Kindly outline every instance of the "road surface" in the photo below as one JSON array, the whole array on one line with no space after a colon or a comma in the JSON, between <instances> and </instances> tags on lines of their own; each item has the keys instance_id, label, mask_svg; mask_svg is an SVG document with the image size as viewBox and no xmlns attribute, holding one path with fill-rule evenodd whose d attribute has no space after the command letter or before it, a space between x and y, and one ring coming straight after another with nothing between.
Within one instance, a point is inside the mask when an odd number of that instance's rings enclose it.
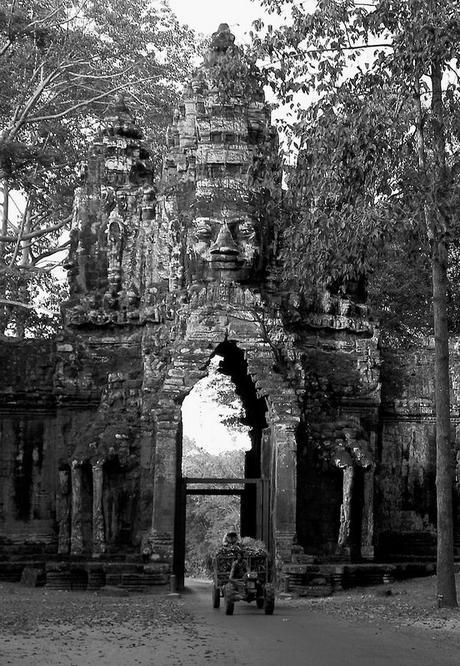
<instances>
[{"instance_id":1,"label":"road surface","mask_svg":"<svg viewBox=\"0 0 460 666\"><path fill-rule=\"evenodd\" d=\"M212 608L210 584L196 582L189 585L183 597L186 607L195 616L197 636L193 651L185 649L187 654L163 655L167 659L172 658L171 664L183 665L208 663L224 666L422 666L430 664L437 666L460 666L460 647L439 638L434 639L425 631L412 629L398 629L388 626L374 626L347 622L341 619L314 612L306 608L294 608L286 601L277 601L274 616L266 616L252 604L242 602L236 603L234 616L226 616L223 608L216 610Z\"/></svg>"},{"instance_id":2,"label":"road surface","mask_svg":"<svg viewBox=\"0 0 460 666\"><path fill-rule=\"evenodd\" d=\"M226 616L223 608L212 609L210 583L193 582L181 597L174 596L137 594L127 597L91 592L67 592L42 588L27 588L11 583L0 584L0 666L205 666L351 666L460 666L460 641L455 642L455 634L441 633L444 620L437 618L439 629L401 629L385 624L359 623L349 608L346 617L328 613L318 605L276 600L274 616L267 616L252 603L237 602L233 616ZM380 612L377 603L368 610L375 618Z\"/></svg>"}]
</instances>

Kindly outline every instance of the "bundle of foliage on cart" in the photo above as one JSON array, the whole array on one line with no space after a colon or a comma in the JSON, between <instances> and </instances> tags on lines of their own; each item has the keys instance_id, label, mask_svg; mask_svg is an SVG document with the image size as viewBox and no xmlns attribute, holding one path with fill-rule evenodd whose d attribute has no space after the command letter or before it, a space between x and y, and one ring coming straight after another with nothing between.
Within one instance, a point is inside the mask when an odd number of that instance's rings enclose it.
<instances>
[{"instance_id":1,"label":"bundle of foliage on cart","mask_svg":"<svg viewBox=\"0 0 460 666\"><path fill-rule=\"evenodd\" d=\"M263 541L250 537L243 537L240 542L240 548L243 552L243 556L247 557L251 556L267 556L268 552L266 547Z\"/></svg>"},{"instance_id":2,"label":"bundle of foliage on cart","mask_svg":"<svg viewBox=\"0 0 460 666\"><path fill-rule=\"evenodd\" d=\"M231 545L222 545L212 553L209 553L206 559L206 566L207 574L212 577L214 572L214 568L216 565L220 573L229 573L233 562L241 552L245 559L262 556L264 559L268 556L268 552L264 543L260 540L250 537L244 537L237 544Z\"/></svg>"}]
</instances>

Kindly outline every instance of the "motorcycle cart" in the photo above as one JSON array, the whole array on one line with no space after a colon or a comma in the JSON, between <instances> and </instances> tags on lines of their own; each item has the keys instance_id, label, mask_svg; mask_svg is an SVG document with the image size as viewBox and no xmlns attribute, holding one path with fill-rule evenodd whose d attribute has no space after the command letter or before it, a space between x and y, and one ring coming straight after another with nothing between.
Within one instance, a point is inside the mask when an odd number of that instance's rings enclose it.
<instances>
[{"instance_id":1,"label":"motorcycle cart","mask_svg":"<svg viewBox=\"0 0 460 666\"><path fill-rule=\"evenodd\" d=\"M243 554L247 570L242 579L229 579L232 565L236 557L236 553L218 553L213 560L213 572L212 599L214 608L220 608L220 598L224 598L226 615L232 615L234 611L234 605L236 601L256 602L257 608L263 609L266 615L274 614L274 586L268 582L269 573L268 554Z\"/></svg>"}]
</instances>

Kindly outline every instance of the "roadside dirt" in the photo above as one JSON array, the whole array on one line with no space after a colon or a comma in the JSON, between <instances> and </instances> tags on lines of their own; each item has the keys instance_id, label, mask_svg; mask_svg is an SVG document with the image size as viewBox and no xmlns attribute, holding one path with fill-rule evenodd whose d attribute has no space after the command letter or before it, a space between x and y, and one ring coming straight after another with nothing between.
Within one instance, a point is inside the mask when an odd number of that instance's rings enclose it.
<instances>
[{"instance_id":1,"label":"roadside dirt","mask_svg":"<svg viewBox=\"0 0 460 666\"><path fill-rule=\"evenodd\" d=\"M425 578L413 579L375 587L355 588L334 594L328 597L311 599L296 599L287 597L286 601L290 606L297 607L305 606L313 610L331 615L338 615L349 620L377 624L387 623L397 627L407 627L422 628L432 632L434 637L442 634L460 643L460 609L437 608L436 575ZM456 575L457 592L460 604L460 574Z\"/></svg>"},{"instance_id":2,"label":"roadside dirt","mask_svg":"<svg viewBox=\"0 0 460 666\"><path fill-rule=\"evenodd\" d=\"M193 618L184 608L184 604L177 597L141 594L124 597L101 596L95 593L57 591L44 588L25 588L18 584L6 583L0 585L0 664L19 666L70 664L74 665L93 664L168 664L168 656L160 651L175 645L193 646L196 641ZM156 653L158 661L151 660Z\"/></svg>"}]
</instances>

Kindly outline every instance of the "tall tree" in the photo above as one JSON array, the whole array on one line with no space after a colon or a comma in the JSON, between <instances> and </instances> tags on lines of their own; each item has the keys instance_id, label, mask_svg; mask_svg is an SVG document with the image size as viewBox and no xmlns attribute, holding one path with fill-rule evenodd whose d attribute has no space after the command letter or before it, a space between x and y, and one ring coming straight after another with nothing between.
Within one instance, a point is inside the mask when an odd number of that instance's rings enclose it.
<instances>
[{"instance_id":1,"label":"tall tree","mask_svg":"<svg viewBox=\"0 0 460 666\"><path fill-rule=\"evenodd\" d=\"M0 177L3 199L0 241L1 298L3 303L15 301L30 309L32 305L26 293L32 275L35 282L45 280L56 252L62 249L62 230L69 224L73 190L77 176L75 166L84 156L88 139L116 92L123 91L127 94L153 148L154 157L159 157L172 106L177 99L178 81L183 81L193 59L195 48L191 31L180 25L166 2L145 3L140 0L112 0L108 2L60 0L16 0L0 8ZM14 202L9 196L12 191L21 191L21 215L15 215ZM22 311L8 307L3 313Z\"/></svg>"},{"instance_id":2,"label":"tall tree","mask_svg":"<svg viewBox=\"0 0 460 666\"><path fill-rule=\"evenodd\" d=\"M452 509L453 461L450 422L447 307L449 287L449 253L458 246L458 223L459 159L458 146L459 76L457 56L460 45L460 20L458 2L447 0L440 2L376 0L369 2L319 0L316 11L310 14L291 0L262 0L271 12L290 11L290 19L279 30L268 29L254 38L258 55L267 59L267 80L298 115L294 129L302 140L301 179L295 187L303 193L297 199L289 231L289 252L285 256L288 277L292 280L300 275L299 288L311 297L311 284L324 288L332 283L345 290L363 276L378 272L382 249L412 235L412 252L428 255L432 278L433 327L435 338L435 392L437 459L438 596L442 606L457 606L453 562L453 522ZM297 96L302 93L310 96L310 104Z\"/></svg>"}]
</instances>

